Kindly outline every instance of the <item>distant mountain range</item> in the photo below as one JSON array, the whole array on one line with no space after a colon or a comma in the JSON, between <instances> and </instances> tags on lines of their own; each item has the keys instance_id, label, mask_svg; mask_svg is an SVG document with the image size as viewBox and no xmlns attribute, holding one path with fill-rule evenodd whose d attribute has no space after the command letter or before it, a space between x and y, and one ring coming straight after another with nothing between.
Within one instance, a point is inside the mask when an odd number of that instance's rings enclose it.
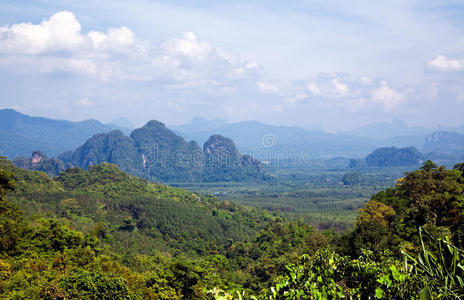
<instances>
[{"instance_id":1,"label":"distant mountain range","mask_svg":"<svg viewBox=\"0 0 464 300\"><path fill-rule=\"evenodd\" d=\"M458 132L464 132L464 126L453 127L457 132L443 131L435 132L424 127L409 127L401 121L371 124L346 133L332 134L317 130L307 130L293 126L276 126L253 121L230 123L220 119L207 120L196 117L187 125L169 126L169 130L163 126L158 128L163 132L158 138L170 137L175 141L180 141L178 135L183 137L183 142L178 142L179 149L188 153L196 152L204 156L203 150L197 145L202 144L212 136L223 136L233 140L239 153L247 154L266 163L272 163L284 161L291 163L303 163L314 159L327 160L336 157L344 160L343 165L348 163L350 158L361 159L378 148L387 147L407 148L413 147L419 150L425 159L433 159L448 166L463 159L464 148L463 135ZM60 156L66 162L85 167L98 161L120 161L119 165L124 170L139 176L161 178L161 174L145 174L143 170L137 167L130 171L131 166L143 164L143 157L133 154L143 152L147 146L133 136L142 129L132 130L120 126L133 126L125 119L114 120L111 124L104 124L94 120L74 122L27 116L10 109L2 109L0 113L0 155L4 155L11 159L18 156L29 157L31 152L38 150L51 157L67 151L73 150L85 143L87 147L81 147L74 152L72 157L68 154ZM197 166L189 165L185 169L187 179L196 174ZM341 161L332 161L328 164L340 165ZM119 132L108 133L119 128ZM196 141L188 143L184 140ZM203 173L206 167L201 167Z\"/></svg>"},{"instance_id":2,"label":"distant mountain range","mask_svg":"<svg viewBox=\"0 0 464 300\"><path fill-rule=\"evenodd\" d=\"M84 142L94 134L108 132L117 128L126 131L128 130L111 125L106 125L95 120L87 120L79 122L74 122L62 120L56 120L45 118L28 116L11 109L0 109L0 155L5 156L10 159L20 156L30 156L33 151L39 150L50 156L55 156L65 151L73 150Z\"/></svg>"},{"instance_id":3,"label":"distant mountain range","mask_svg":"<svg viewBox=\"0 0 464 300\"><path fill-rule=\"evenodd\" d=\"M255 121L228 123L222 120L209 121L199 118L194 118L190 124L170 127L188 140L205 141L211 134L220 134L232 138L240 151L250 154L262 160L276 160L290 157L296 160L309 156L316 159L326 159L336 157L362 158L379 147L414 147L427 154L429 149L423 149L426 137L435 131L425 127L409 127L401 121L395 121L391 123L374 123L346 133L332 134L317 130L305 130L301 128L292 126L274 126ZM455 128L460 131L460 126Z\"/></svg>"}]
</instances>

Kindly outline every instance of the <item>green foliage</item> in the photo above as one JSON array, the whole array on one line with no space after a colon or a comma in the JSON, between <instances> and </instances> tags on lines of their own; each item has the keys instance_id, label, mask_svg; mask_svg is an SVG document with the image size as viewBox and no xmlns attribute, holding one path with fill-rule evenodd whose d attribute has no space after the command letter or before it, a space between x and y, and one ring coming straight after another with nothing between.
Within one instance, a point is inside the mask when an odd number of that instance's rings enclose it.
<instances>
[{"instance_id":1,"label":"green foliage","mask_svg":"<svg viewBox=\"0 0 464 300\"><path fill-rule=\"evenodd\" d=\"M342 181L344 185L357 185L361 184L364 179L362 175L360 173L356 172L348 172L350 173L346 173L342 178Z\"/></svg>"},{"instance_id":2,"label":"green foliage","mask_svg":"<svg viewBox=\"0 0 464 300\"><path fill-rule=\"evenodd\" d=\"M345 254L358 255L361 248L366 248L378 252L385 248L391 249L399 256L401 250L417 252L420 248L420 243L417 233L418 227L424 227L435 237L449 237L457 247L464 247L464 217L463 213L464 201L464 174L460 169L447 170L443 167L438 167L428 160L421 169L407 174L399 180L395 188L391 188L374 195L370 202L366 204L366 210L375 203L382 203L385 207L372 210L371 216L382 210L386 211L390 210L389 216L381 220L374 217L371 223L368 218L358 219L355 230L344 237L345 241L340 244ZM361 210L361 216L366 214Z\"/></svg>"},{"instance_id":3,"label":"green foliage","mask_svg":"<svg viewBox=\"0 0 464 300\"><path fill-rule=\"evenodd\" d=\"M131 299L126 281L122 276L109 273L95 272L91 272L83 270L78 270L69 274L59 282L59 287L65 291L66 296L73 298L98 299Z\"/></svg>"},{"instance_id":4,"label":"green foliage","mask_svg":"<svg viewBox=\"0 0 464 300\"><path fill-rule=\"evenodd\" d=\"M326 249L321 249L312 256L305 255L295 264L289 264L285 273L282 277L276 279L274 285L268 293L270 299L305 299L309 298L320 299L338 299L354 297L364 299L372 298L391 299L414 299L419 289L417 278L397 262L386 259L380 262L374 260L371 252L365 250L359 258L352 260L347 257L343 257Z\"/></svg>"},{"instance_id":5,"label":"green foliage","mask_svg":"<svg viewBox=\"0 0 464 300\"><path fill-rule=\"evenodd\" d=\"M11 164L7 161L5 157L0 157L0 201L2 201L4 197L6 192L10 190L10 191L15 189L15 182L13 177L13 173L9 170L11 168Z\"/></svg>"},{"instance_id":6,"label":"green foliage","mask_svg":"<svg viewBox=\"0 0 464 300\"><path fill-rule=\"evenodd\" d=\"M105 243L118 251L124 252L129 244L133 244L134 251L149 253L153 248L164 251L168 251L174 254L185 253L189 255L207 254L230 245L230 241L237 241L254 237L261 225L268 217L256 209L243 207L228 203L222 203L210 196L203 196L177 188L149 182L120 171L116 165L105 163L90 167L88 171L77 168L73 168L61 173L57 178L50 179L43 173L17 169L18 187L17 193L11 195L11 199L28 213L33 214L39 212L65 217L75 228L96 228L99 223L98 235L105 236Z\"/></svg>"},{"instance_id":7,"label":"green foliage","mask_svg":"<svg viewBox=\"0 0 464 300\"><path fill-rule=\"evenodd\" d=\"M106 163L90 167L87 171L77 168L70 169L51 180L45 173L18 169L3 159L4 177L16 181L16 190L6 193L6 199L0 201L0 298L95 299L209 299L257 298L276 299L338 299L342 298L377 299L457 298L463 295L464 253L461 249L463 224L462 210L463 178L462 165L450 170L427 163L420 170L409 173L394 187L377 194L359 211L354 230L339 239L334 231L321 233L302 220L292 221L267 215L261 211L177 188L152 183L122 172L114 165ZM313 197L322 191L309 189L288 194L298 199ZM426 236L416 232L422 225L428 231ZM335 251L330 241L339 241Z\"/></svg>"},{"instance_id":8,"label":"green foliage","mask_svg":"<svg viewBox=\"0 0 464 300\"><path fill-rule=\"evenodd\" d=\"M419 232L421 244L421 252L415 258L408 254L403 252L409 262L414 268L414 272L425 278L425 287L420 294L428 294L432 297L451 299L460 299L464 297L464 252L444 239L436 239L425 231L426 235L430 238L438 250L436 255L425 247L422 235L422 228Z\"/></svg>"}]
</instances>

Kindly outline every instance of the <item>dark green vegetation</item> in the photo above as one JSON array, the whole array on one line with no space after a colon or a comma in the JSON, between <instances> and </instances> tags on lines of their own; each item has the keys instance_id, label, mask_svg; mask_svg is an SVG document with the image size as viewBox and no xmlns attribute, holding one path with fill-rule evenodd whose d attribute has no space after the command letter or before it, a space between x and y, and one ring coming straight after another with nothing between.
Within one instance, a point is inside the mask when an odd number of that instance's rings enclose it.
<instances>
[{"instance_id":1,"label":"dark green vegetation","mask_svg":"<svg viewBox=\"0 0 464 300\"><path fill-rule=\"evenodd\" d=\"M385 148L380 148L368 155L365 159L367 166L372 167L388 167L411 166L419 166L423 158L422 154L416 149L412 147L405 148L387 147Z\"/></svg>"},{"instance_id":2,"label":"dark green vegetation","mask_svg":"<svg viewBox=\"0 0 464 300\"><path fill-rule=\"evenodd\" d=\"M9 158L24 156L29 156L34 150L39 150L51 156L56 156L63 152L74 149L83 143L91 136L98 133L108 132L115 128L103 124L95 120L88 120L80 122L73 122L61 120L55 120L44 118L28 116L17 112L11 109L0 109L0 154Z\"/></svg>"},{"instance_id":3,"label":"dark green vegetation","mask_svg":"<svg viewBox=\"0 0 464 300\"><path fill-rule=\"evenodd\" d=\"M292 221L239 205L160 184L154 184L119 171L116 166L109 164L94 165L87 171L78 168L70 169L53 179L40 172L18 169L2 159L0 171L1 195L8 191L0 203L0 292L3 298L52 298L161 299L184 298L201 299L227 297L282 299L320 299L349 297L399 299L458 299L464 295L463 274L463 246L464 164L457 165L451 171L427 161L421 169L407 174L395 187L378 193L359 211L353 230L338 234L332 230L319 232L302 220Z\"/></svg>"},{"instance_id":4,"label":"dark green vegetation","mask_svg":"<svg viewBox=\"0 0 464 300\"><path fill-rule=\"evenodd\" d=\"M67 166L74 166L86 169L91 166L106 162L115 164L122 170L131 174L154 181L169 182L254 181L273 180L266 173L262 164L248 155L241 155L236 148L232 140L218 135L211 136L202 150L195 141L187 142L181 137L165 127L165 125L157 121L150 121L144 126L133 131L130 137L125 136L120 130L95 135L74 151L61 154L58 158L49 159L39 152L35 151L32 159L18 158L13 161L16 166L33 170L43 171L52 176L56 176ZM39 161L34 155L39 155L43 160Z\"/></svg>"}]
</instances>

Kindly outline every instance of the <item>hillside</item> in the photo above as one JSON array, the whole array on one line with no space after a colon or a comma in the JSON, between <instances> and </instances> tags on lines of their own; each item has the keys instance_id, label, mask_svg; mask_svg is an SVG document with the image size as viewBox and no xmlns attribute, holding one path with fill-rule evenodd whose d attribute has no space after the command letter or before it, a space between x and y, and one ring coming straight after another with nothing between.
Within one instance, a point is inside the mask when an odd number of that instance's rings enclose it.
<instances>
[{"instance_id":1,"label":"hillside","mask_svg":"<svg viewBox=\"0 0 464 300\"><path fill-rule=\"evenodd\" d=\"M17 204L29 214L34 214L38 211L64 217L78 228L92 228L104 224L101 230L105 231L105 235L111 235L115 238L106 240L110 244L124 239L127 243L143 240L137 248L141 252L157 249L170 252L174 254L180 251L184 253L206 253L214 247L224 247L229 239L238 240L256 235L255 227L264 219L255 209L247 209L230 204L225 205L212 197L200 195L178 188L152 183L120 171L115 165L106 163L90 167L88 171L77 168L71 168L50 180L44 173L16 168L3 160L2 165L16 174L16 193L11 195L9 199Z\"/></svg>"},{"instance_id":2,"label":"hillside","mask_svg":"<svg viewBox=\"0 0 464 300\"><path fill-rule=\"evenodd\" d=\"M158 184L154 184L119 171L115 165L105 164L90 167L88 171L73 167L53 180L41 172L18 169L3 158L0 162L0 228L4 233L0 238L0 294L2 298L94 298L117 299L210 299L239 297L263 299L350 298L423 299L425 294L430 299L441 296L448 299L459 299L464 290L461 278L464 274L463 234L462 195L464 184L463 163L448 171L428 161L419 170L406 174L395 187L378 193L359 211L354 230L339 236L329 230L323 234L301 221L291 222L278 217L272 217L258 210L218 201L213 198Z\"/></svg>"},{"instance_id":3,"label":"hillside","mask_svg":"<svg viewBox=\"0 0 464 300\"><path fill-rule=\"evenodd\" d=\"M65 163L86 169L90 166L106 162L117 164L123 171L154 181L171 182L232 181L242 181L265 180L270 179L260 162L247 155L241 155L231 140L221 136L212 136L202 150L195 141L188 142L167 128L163 123L156 121L150 121L144 126L133 131L129 137L125 136L122 132L117 130L109 133L96 135L72 152L64 153L58 157Z\"/></svg>"},{"instance_id":4,"label":"hillside","mask_svg":"<svg viewBox=\"0 0 464 300\"><path fill-rule=\"evenodd\" d=\"M22 114L11 109L0 109L0 155L11 158L22 156L29 156L34 150L39 150L50 156L56 156L65 151L74 149L80 145L93 135L99 133L110 132L113 128L103 124L95 120L89 120L78 122L74 122L62 120L56 120L39 117L33 117Z\"/></svg>"}]
</instances>

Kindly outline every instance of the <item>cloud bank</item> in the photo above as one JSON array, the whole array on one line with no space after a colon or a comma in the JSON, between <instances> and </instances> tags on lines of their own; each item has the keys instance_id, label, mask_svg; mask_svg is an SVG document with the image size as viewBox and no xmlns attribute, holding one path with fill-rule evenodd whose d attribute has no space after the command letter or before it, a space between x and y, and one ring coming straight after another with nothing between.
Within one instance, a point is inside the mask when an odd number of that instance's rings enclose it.
<instances>
[{"instance_id":1,"label":"cloud bank","mask_svg":"<svg viewBox=\"0 0 464 300\"><path fill-rule=\"evenodd\" d=\"M83 29L88 27L81 23L71 11L60 11L36 24L25 22L0 26L0 82L5 94L1 106L23 106L23 112L62 118L101 118L109 120L122 116L127 117L137 125L149 119L157 119L170 123L185 123L196 115L225 118L234 121L255 119L286 124L320 124L344 129L349 124L361 124L366 122L419 115L419 108L429 111L419 117L427 121L426 116L444 106L440 101L462 106L464 102L463 76L464 60L440 54L430 61L426 60L416 67L422 74L410 84L385 78L381 72L364 73L334 72L317 69L296 80L285 76L293 71L290 67L277 76L271 76L259 60L248 59L203 38L195 32L188 30L155 42L138 36L128 25L113 27L99 26L104 30ZM448 105L447 113L455 113L460 108ZM278 59L286 61L287 56Z\"/></svg>"}]
</instances>

